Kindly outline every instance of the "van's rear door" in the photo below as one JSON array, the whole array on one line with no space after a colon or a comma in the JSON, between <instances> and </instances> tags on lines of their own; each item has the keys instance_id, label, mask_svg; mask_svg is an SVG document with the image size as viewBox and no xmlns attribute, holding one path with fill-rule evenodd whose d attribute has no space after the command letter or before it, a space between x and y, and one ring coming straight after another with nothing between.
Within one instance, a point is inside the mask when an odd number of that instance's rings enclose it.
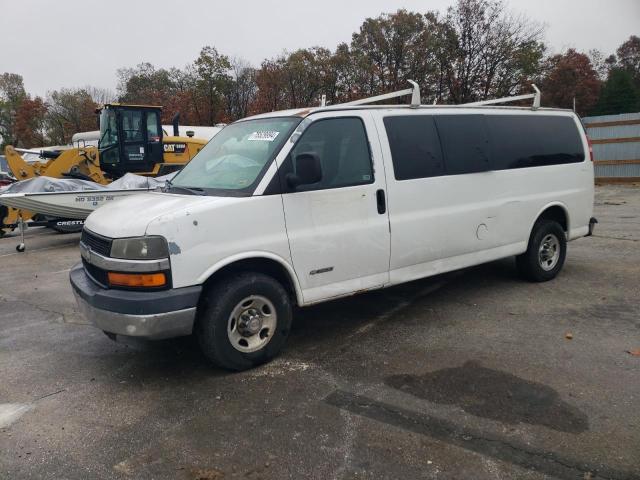
<instances>
[{"instance_id":1,"label":"van's rear door","mask_svg":"<svg viewBox=\"0 0 640 480\"><path fill-rule=\"evenodd\" d=\"M286 225L294 267L302 287L305 303L313 302L381 286L388 283L390 238L384 169L375 127L369 112L365 111L329 112L316 114L308 119L313 121L304 131L279 170L284 190L283 199ZM302 153L313 153L319 156L324 176L320 182L292 189L287 184L286 173L295 173L295 157Z\"/></svg>"}]
</instances>

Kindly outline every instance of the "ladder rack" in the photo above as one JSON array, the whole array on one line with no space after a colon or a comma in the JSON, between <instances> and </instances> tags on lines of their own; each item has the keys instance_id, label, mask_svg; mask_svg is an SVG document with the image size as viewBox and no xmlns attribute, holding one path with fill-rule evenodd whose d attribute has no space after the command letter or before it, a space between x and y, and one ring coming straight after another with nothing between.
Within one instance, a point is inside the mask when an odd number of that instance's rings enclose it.
<instances>
[{"instance_id":1,"label":"ladder rack","mask_svg":"<svg viewBox=\"0 0 640 480\"><path fill-rule=\"evenodd\" d=\"M364 105L374 103L379 101L411 95L411 108L417 108L421 106L420 86L413 80L407 80L413 87L407 89L357 100L349 102L326 106L326 95L322 95L320 107L351 106ZM537 110L541 104L541 92L535 84L531 84L535 93L521 95L481 101L449 106L450 107L457 107L480 106L514 102L530 99L533 99L532 110Z\"/></svg>"},{"instance_id":2,"label":"ladder rack","mask_svg":"<svg viewBox=\"0 0 640 480\"><path fill-rule=\"evenodd\" d=\"M532 109L536 110L540 108L541 96L541 92L538 87L534 83L531 85L535 91L534 93L521 95L481 101L463 104L460 106L479 106L513 102L529 99L533 99Z\"/></svg>"},{"instance_id":3,"label":"ladder rack","mask_svg":"<svg viewBox=\"0 0 640 480\"><path fill-rule=\"evenodd\" d=\"M411 95L411 107L416 108L421 105L420 89L418 84L415 81L409 80L407 81L413 86L411 88L389 93L339 104L341 106L351 106L362 105L390 99L407 95Z\"/></svg>"}]
</instances>

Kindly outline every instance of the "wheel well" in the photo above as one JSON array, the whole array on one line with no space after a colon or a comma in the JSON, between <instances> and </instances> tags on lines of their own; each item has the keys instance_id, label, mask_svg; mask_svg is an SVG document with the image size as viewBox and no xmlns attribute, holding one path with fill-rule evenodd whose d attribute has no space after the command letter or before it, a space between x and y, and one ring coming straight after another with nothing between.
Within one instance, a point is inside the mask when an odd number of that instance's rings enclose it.
<instances>
[{"instance_id":1,"label":"wheel well","mask_svg":"<svg viewBox=\"0 0 640 480\"><path fill-rule=\"evenodd\" d=\"M271 277L278 281L287 291L294 302L297 301L296 289L293 281L289 273L285 267L277 261L267 258L258 258L242 259L225 266L219 270L215 272L205 281L203 286L205 289L212 284L217 282L231 275L241 272L257 272L262 273Z\"/></svg>"},{"instance_id":2,"label":"wheel well","mask_svg":"<svg viewBox=\"0 0 640 480\"><path fill-rule=\"evenodd\" d=\"M568 219L567 215L565 211L561 206L556 205L548 208L541 213L536 221L543 219L555 221L560 224L565 232L568 232Z\"/></svg>"}]
</instances>

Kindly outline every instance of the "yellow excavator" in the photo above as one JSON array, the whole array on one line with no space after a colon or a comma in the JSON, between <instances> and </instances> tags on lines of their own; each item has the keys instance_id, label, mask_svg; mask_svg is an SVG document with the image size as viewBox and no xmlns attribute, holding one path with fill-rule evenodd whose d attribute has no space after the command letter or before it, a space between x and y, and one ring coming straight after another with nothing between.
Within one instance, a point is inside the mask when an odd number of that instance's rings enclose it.
<instances>
[{"instance_id":1,"label":"yellow excavator","mask_svg":"<svg viewBox=\"0 0 640 480\"><path fill-rule=\"evenodd\" d=\"M17 180L24 180L38 176L46 176L56 178L78 178L106 184L129 172L141 175L156 176L168 174L179 169L204 147L208 139L193 138L193 132L187 132L187 137L179 136L178 115L173 119L173 135L165 135L161 123L161 115L162 107L156 106L110 103L98 109L100 128L99 146L76 147L60 151L41 153L45 162L27 163L12 145L5 148L6 160L10 171ZM33 217L32 213L9 208L0 204L0 237L7 231L15 228L20 217L24 221Z\"/></svg>"}]
</instances>

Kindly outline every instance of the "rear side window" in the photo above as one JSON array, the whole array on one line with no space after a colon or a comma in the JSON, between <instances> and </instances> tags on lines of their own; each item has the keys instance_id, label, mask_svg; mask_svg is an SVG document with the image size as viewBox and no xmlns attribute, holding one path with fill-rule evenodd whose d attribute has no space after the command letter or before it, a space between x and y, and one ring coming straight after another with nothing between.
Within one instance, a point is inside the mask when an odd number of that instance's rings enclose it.
<instances>
[{"instance_id":1,"label":"rear side window","mask_svg":"<svg viewBox=\"0 0 640 480\"><path fill-rule=\"evenodd\" d=\"M439 176L444 175L442 153L438 136L433 117L425 115L414 115L410 116L391 116L383 119L391 151L395 180L403 180Z\"/></svg>"},{"instance_id":2,"label":"rear side window","mask_svg":"<svg viewBox=\"0 0 640 480\"><path fill-rule=\"evenodd\" d=\"M585 158L581 137L572 118L560 116L514 115L487 115L486 118L492 142L491 169L496 170L542 166L569 163L582 162Z\"/></svg>"},{"instance_id":3,"label":"rear side window","mask_svg":"<svg viewBox=\"0 0 640 480\"><path fill-rule=\"evenodd\" d=\"M438 115L435 119L445 157L445 170L448 175L452 175L481 172L489 170L489 143L486 125L483 115Z\"/></svg>"}]
</instances>

